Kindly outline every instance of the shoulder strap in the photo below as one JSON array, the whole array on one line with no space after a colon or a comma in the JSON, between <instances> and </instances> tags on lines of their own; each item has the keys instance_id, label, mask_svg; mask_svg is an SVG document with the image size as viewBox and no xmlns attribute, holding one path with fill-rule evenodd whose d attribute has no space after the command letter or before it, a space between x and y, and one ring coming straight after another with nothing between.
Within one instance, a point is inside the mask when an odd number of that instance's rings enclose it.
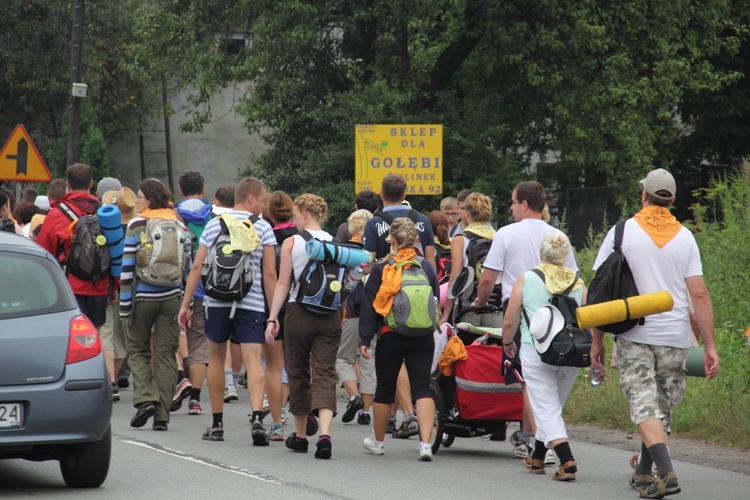
<instances>
[{"instance_id":1,"label":"shoulder strap","mask_svg":"<svg viewBox=\"0 0 750 500\"><path fill-rule=\"evenodd\" d=\"M308 230L303 230L297 233L297 234L301 236L305 241L309 241L314 238Z\"/></svg>"},{"instance_id":2,"label":"shoulder strap","mask_svg":"<svg viewBox=\"0 0 750 500\"><path fill-rule=\"evenodd\" d=\"M410 209L408 213L408 218L411 220L416 223L418 218L419 212L415 209Z\"/></svg>"},{"instance_id":3,"label":"shoulder strap","mask_svg":"<svg viewBox=\"0 0 750 500\"><path fill-rule=\"evenodd\" d=\"M387 223L390 225L393 222L394 218L390 213L386 212L379 211L372 217L378 217L382 219Z\"/></svg>"},{"instance_id":4,"label":"shoulder strap","mask_svg":"<svg viewBox=\"0 0 750 500\"><path fill-rule=\"evenodd\" d=\"M626 221L625 220L621 220L616 223L615 229L615 233L614 250L621 253L621 246L623 238L624 233L624 229Z\"/></svg>"},{"instance_id":5,"label":"shoulder strap","mask_svg":"<svg viewBox=\"0 0 750 500\"><path fill-rule=\"evenodd\" d=\"M79 216L72 209L69 205L63 202L57 205L60 210L72 221L75 221L79 219Z\"/></svg>"}]
</instances>

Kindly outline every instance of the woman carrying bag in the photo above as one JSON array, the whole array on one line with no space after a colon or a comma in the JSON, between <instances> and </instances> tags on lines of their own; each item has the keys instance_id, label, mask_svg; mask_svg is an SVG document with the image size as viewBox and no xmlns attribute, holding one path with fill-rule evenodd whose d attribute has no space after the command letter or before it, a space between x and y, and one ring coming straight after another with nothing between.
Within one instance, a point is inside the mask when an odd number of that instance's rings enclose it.
<instances>
[{"instance_id":1,"label":"woman carrying bag","mask_svg":"<svg viewBox=\"0 0 750 500\"><path fill-rule=\"evenodd\" d=\"M569 366L554 366L543 362L535 344L544 333L537 331L540 324L547 329L554 329L552 318L547 313L547 321L539 321L543 316L533 317L537 310L543 309L540 314L551 309L545 308L553 294L562 294L572 286L569 296L575 299L579 306L586 302L586 289L575 270L563 267L571 248L567 237L557 232L550 232L544 238L541 245L541 264L534 269L544 273L544 281L533 271L527 271L518 278L513 287L503 322L503 345L508 357L515 358L520 352L513 339L513 333L521 326L522 336L520 353L525 381L536 424L535 436L536 442L532 455L524 459L524 467L533 474L545 474L545 455L548 448L553 449L561 462L552 479L559 481L576 480L577 465L570 448L562 412L563 407L577 376L578 368ZM521 317L531 318L530 324Z\"/></svg>"},{"instance_id":2,"label":"woman carrying bag","mask_svg":"<svg viewBox=\"0 0 750 500\"><path fill-rule=\"evenodd\" d=\"M407 218L395 218L390 227L390 241L392 253L374 265L366 282L360 313L359 330L361 359L372 362L369 348L374 337L378 335L375 363L377 383L373 407L373 435L363 441L364 448L376 455L383 455L385 432L390 415L390 409L395 400L397 379L403 361L407 369L412 397L416 402L420 439L418 450L419 461L428 461L432 460L431 439L435 408L430 392L430 374L434 350L434 323L427 334L414 336L397 333L386 319L402 283L399 279L398 271L399 263L406 261L416 261L423 269L432 291L424 300L432 302L423 305L427 308L434 307L434 322L438 321L436 298L439 293L437 275L433 267L426 260L416 257L414 246L417 232L413 222Z\"/></svg>"}]
</instances>

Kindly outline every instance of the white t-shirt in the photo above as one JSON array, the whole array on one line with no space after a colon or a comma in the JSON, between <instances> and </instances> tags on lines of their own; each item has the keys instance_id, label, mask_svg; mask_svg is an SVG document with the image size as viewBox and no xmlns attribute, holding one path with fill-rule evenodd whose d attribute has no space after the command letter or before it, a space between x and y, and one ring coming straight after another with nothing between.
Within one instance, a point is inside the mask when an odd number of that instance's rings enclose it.
<instances>
[{"instance_id":1,"label":"white t-shirt","mask_svg":"<svg viewBox=\"0 0 750 500\"><path fill-rule=\"evenodd\" d=\"M691 232L683 226L677 235L660 249L640 226L637 221L632 218L626 221L621 249L627 260L634 277L640 295L667 290L673 297L675 307L670 311L645 317L645 325L635 327L619 336L632 342L681 348L687 348L691 346L690 337L691 333L689 319L688 291L685 280L690 277L703 275L699 249ZM614 241L614 226L608 233L592 267L595 271L613 251Z\"/></svg>"},{"instance_id":2,"label":"white t-shirt","mask_svg":"<svg viewBox=\"0 0 750 500\"><path fill-rule=\"evenodd\" d=\"M302 276L304 269L309 261L306 250L306 242L304 238L298 234L291 236L293 245L291 255L292 259L293 271L295 280L291 288L289 302L296 302L295 298L299 287L299 278ZM333 237L328 232L321 230L307 230L313 237L323 241L332 241Z\"/></svg>"},{"instance_id":3,"label":"white t-shirt","mask_svg":"<svg viewBox=\"0 0 750 500\"><path fill-rule=\"evenodd\" d=\"M546 234L550 232L556 232L563 233L540 219L528 218L498 229L483 267L502 272L502 298L503 302L509 299L514 283L522 273L535 267L541 263L541 244ZM564 266L578 271L578 266L571 247L571 251Z\"/></svg>"}]
</instances>

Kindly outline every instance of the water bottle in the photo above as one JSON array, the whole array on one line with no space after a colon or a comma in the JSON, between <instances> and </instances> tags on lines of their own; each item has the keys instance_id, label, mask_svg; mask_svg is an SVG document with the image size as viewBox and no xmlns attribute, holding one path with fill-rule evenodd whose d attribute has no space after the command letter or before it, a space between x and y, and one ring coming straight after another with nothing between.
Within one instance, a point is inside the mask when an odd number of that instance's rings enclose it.
<instances>
[{"instance_id":1,"label":"water bottle","mask_svg":"<svg viewBox=\"0 0 750 500\"><path fill-rule=\"evenodd\" d=\"M365 264L360 264L357 266L352 268L349 273L344 286L346 291L350 294L363 277L364 273Z\"/></svg>"},{"instance_id":2,"label":"water bottle","mask_svg":"<svg viewBox=\"0 0 750 500\"><path fill-rule=\"evenodd\" d=\"M589 375L591 386L595 388L599 386L603 380L605 372L601 369L595 366L592 366Z\"/></svg>"}]
</instances>

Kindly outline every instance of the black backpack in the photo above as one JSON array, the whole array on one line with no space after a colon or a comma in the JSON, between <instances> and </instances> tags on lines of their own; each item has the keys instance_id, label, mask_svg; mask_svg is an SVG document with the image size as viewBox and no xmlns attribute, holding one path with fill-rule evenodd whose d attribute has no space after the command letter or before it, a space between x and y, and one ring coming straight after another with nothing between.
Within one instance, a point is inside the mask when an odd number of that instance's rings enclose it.
<instances>
[{"instance_id":1,"label":"black backpack","mask_svg":"<svg viewBox=\"0 0 750 500\"><path fill-rule=\"evenodd\" d=\"M249 292L258 273L250 254L231 246L231 237L225 221L220 219L220 229L219 233L208 251L201 270L201 277L204 287L206 296L216 300L235 303L241 301ZM247 219L252 225L258 220L257 216L252 215Z\"/></svg>"},{"instance_id":2,"label":"black backpack","mask_svg":"<svg viewBox=\"0 0 750 500\"><path fill-rule=\"evenodd\" d=\"M348 295L344 286L350 269L337 263L331 254L329 259L322 261L310 259L303 270L299 280L299 285L295 297L296 302L309 311L318 314L327 315L339 312ZM306 242L314 238L306 229L298 233Z\"/></svg>"},{"instance_id":3,"label":"black backpack","mask_svg":"<svg viewBox=\"0 0 750 500\"><path fill-rule=\"evenodd\" d=\"M470 298L470 302L476 298L476 290L480 280L483 270L485 261L492 245L492 240L487 238L482 237L470 232L463 232L462 234L466 240L466 250L468 265L474 272L474 290ZM489 305L501 307L502 287L501 283L495 283L488 302Z\"/></svg>"},{"instance_id":4,"label":"black backpack","mask_svg":"<svg viewBox=\"0 0 750 500\"><path fill-rule=\"evenodd\" d=\"M590 353L592 342L592 333L587 329L581 329L578 325L576 317L577 302L569 295L579 278L579 273L577 272L572 284L562 294L553 294L549 301L550 304L558 309L565 320L563 329L558 332L552 333L554 337L547 350L543 353L539 353L542 361L550 365L559 366L586 367L591 365L591 358ZM538 269L531 270L545 283L544 273ZM530 321L524 309L522 311L528 327L530 325Z\"/></svg>"},{"instance_id":5,"label":"black backpack","mask_svg":"<svg viewBox=\"0 0 750 500\"><path fill-rule=\"evenodd\" d=\"M588 289L587 304L591 305L616 300L620 300L639 295L633 275L621 248L626 220L620 220L615 227L615 233L614 250L599 267ZM645 318L630 318L627 301L624 301L628 315L628 319L615 323L599 326L602 331L614 334L620 334L628 331L637 325L645 324Z\"/></svg>"},{"instance_id":6,"label":"black backpack","mask_svg":"<svg viewBox=\"0 0 750 500\"><path fill-rule=\"evenodd\" d=\"M67 203L59 203L58 207L75 225L73 230L71 250L66 256L65 274L72 274L80 279L93 282L93 286L97 286L102 278L108 275L110 262L109 252L106 239L100 226L97 212L89 215L78 216Z\"/></svg>"}]
</instances>

